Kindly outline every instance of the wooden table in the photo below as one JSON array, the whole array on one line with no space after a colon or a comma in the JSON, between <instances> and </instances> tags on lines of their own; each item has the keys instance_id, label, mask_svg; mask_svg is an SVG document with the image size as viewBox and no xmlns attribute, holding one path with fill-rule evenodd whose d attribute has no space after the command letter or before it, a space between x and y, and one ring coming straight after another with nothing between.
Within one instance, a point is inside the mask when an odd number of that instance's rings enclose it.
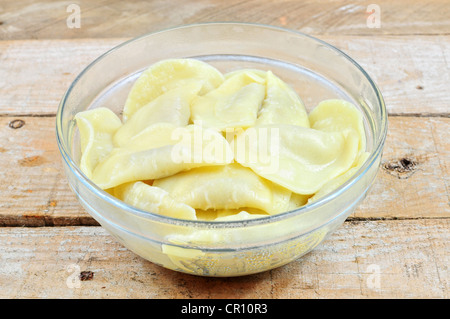
<instances>
[{"instance_id":1,"label":"wooden table","mask_svg":"<svg viewBox=\"0 0 450 319\"><path fill-rule=\"evenodd\" d=\"M381 16L381 28L368 28L367 1L250 1L227 0L171 1L14 1L0 0L0 298L449 298L448 266L449 262L450 110L450 4L448 0L420 1L376 0ZM381 169L371 192L364 202L332 236L310 254L281 268L251 276L235 278L205 278L182 274L161 268L137 256L120 245L81 208L66 182L55 140L55 114L62 95L79 72L97 56L125 40L144 33L182 24L208 21L238 21L271 24L309 33L340 48L360 63L381 87L389 113L389 130ZM79 4L81 28L68 28L67 20L74 11L67 11L69 3ZM86 280L77 280L82 271Z\"/></svg>"}]
</instances>

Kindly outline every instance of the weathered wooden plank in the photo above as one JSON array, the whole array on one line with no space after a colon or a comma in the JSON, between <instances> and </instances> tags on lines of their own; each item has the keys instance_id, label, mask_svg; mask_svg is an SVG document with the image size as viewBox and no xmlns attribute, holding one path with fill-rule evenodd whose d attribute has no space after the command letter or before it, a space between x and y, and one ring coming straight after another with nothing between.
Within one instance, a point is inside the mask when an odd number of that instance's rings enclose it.
<instances>
[{"instance_id":1,"label":"weathered wooden plank","mask_svg":"<svg viewBox=\"0 0 450 319\"><path fill-rule=\"evenodd\" d=\"M338 47L355 59L373 78L380 88L386 102L388 112L394 114L441 115L450 116L450 98L447 85L450 81L450 36L404 37L389 37L321 36L320 38ZM19 41L0 41L0 115L55 114L59 103L64 93L78 74L92 61L106 51L125 40L126 39L98 39Z\"/></svg>"},{"instance_id":2,"label":"weathered wooden plank","mask_svg":"<svg viewBox=\"0 0 450 319\"><path fill-rule=\"evenodd\" d=\"M450 37L416 36L388 37L363 37L351 38L329 37L323 39L339 48L356 60L368 73L379 87L385 101L388 113L398 115L416 115L420 116L433 115L439 115L450 116L450 96L447 92L446 87L450 80Z\"/></svg>"},{"instance_id":3,"label":"weathered wooden plank","mask_svg":"<svg viewBox=\"0 0 450 319\"><path fill-rule=\"evenodd\" d=\"M372 8L368 8L370 2L315 0L299 1L292 0L272 1L253 0L249 1L231 0L226 1L214 0L185 1L181 0L167 1L107 1L103 0L55 1L45 0L37 1L28 0L16 2L3 0L0 4L0 39L22 39L131 37L161 29L189 23L224 21L238 21L269 24L286 27L312 34L355 35L369 35L392 34L398 35L413 34L450 34L450 23L448 16L450 6L447 0L418 1L404 0L396 1L380 0L376 1L378 17L381 23L379 28L369 28L367 21L371 12L375 14ZM70 28L71 22L76 22L73 14L79 13L79 28ZM78 10L68 6L72 4L79 5Z\"/></svg>"},{"instance_id":4,"label":"weathered wooden plank","mask_svg":"<svg viewBox=\"0 0 450 319\"><path fill-rule=\"evenodd\" d=\"M68 185L62 166L62 160L56 143L55 126L55 118L40 117L32 118L14 118L2 117L0 121L0 134L1 138L0 147L0 177L1 181L0 186L0 225L34 226L57 225L72 225L95 224L90 216L81 209Z\"/></svg>"},{"instance_id":5,"label":"weathered wooden plank","mask_svg":"<svg viewBox=\"0 0 450 319\"><path fill-rule=\"evenodd\" d=\"M369 298L447 298L449 290L448 274L449 248L447 243L449 238L448 219L440 220L381 221L375 222L347 222L321 246L304 260L301 259L280 269L272 274L272 282L274 282L274 295L282 297L335 298L358 298L362 296Z\"/></svg>"},{"instance_id":6,"label":"weathered wooden plank","mask_svg":"<svg viewBox=\"0 0 450 319\"><path fill-rule=\"evenodd\" d=\"M82 210L68 185L62 169L61 157L57 148L55 134L55 119L51 117L0 117L0 185L0 226L90 225L97 223ZM450 174L449 170L450 146L448 142L450 138L450 118L390 117L388 136L384 152L383 166L367 198L350 218L437 218L450 216L449 197ZM10 128L19 126L24 125L17 129ZM407 165L407 161L411 161L412 165Z\"/></svg>"},{"instance_id":7,"label":"weathered wooden plank","mask_svg":"<svg viewBox=\"0 0 450 319\"><path fill-rule=\"evenodd\" d=\"M62 96L79 73L94 59L125 39L111 39L107 40L95 39L87 40L66 40L50 41L46 40L38 41L24 41L0 42L0 114L36 114L40 115L55 114Z\"/></svg>"},{"instance_id":8,"label":"weathered wooden plank","mask_svg":"<svg viewBox=\"0 0 450 319\"><path fill-rule=\"evenodd\" d=\"M137 256L119 244L100 227L54 227L22 228L14 227L0 228L0 298L211 298L429 298L449 298L448 268L449 246L448 218L427 220L347 222L311 253L298 260L280 268L251 276L231 278L209 278L187 275L162 268ZM91 280L79 281L79 274L83 271L93 272Z\"/></svg>"},{"instance_id":9,"label":"weathered wooden plank","mask_svg":"<svg viewBox=\"0 0 450 319\"><path fill-rule=\"evenodd\" d=\"M353 215L354 217L395 218L443 217L448 217L450 213L450 172L448 164L450 159L450 118L438 118L390 117L389 122L389 127L383 155L381 170L368 196L362 204Z\"/></svg>"}]
</instances>

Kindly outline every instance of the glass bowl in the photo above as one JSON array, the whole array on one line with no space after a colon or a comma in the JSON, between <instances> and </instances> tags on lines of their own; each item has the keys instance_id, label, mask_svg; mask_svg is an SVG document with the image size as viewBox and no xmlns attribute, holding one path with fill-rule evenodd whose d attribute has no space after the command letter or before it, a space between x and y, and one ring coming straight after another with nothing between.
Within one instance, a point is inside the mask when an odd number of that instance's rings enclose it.
<instances>
[{"instance_id":1,"label":"glass bowl","mask_svg":"<svg viewBox=\"0 0 450 319\"><path fill-rule=\"evenodd\" d=\"M124 43L105 53L93 62L76 78L63 97L58 110L56 120L57 140L69 184L77 196L80 203L93 218L123 245L138 255L154 263L173 270L204 276L238 276L262 272L288 263L311 251L345 221L367 194L378 172L387 128L387 116L383 99L378 88L363 69L347 55L325 42L301 33L272 26L243 23L204 23L177 27L145 35ZM317 201L295 210L262 218L239 221L198 221L175 219L140 210L117 199L99 188L84 175L78 166L80 155L79 139L74 117L78 112L104 105L120 115L127 95L133 83L145 69L154 63L167 58L195 58L211 64L224 73L242 68L269 69L293 87L303 100L308 111L325 99L338 98L347 100L355 104L363 114L367 138L367 150L371 155L357 173L339 188Z\"/></svg>"}]
</instances>

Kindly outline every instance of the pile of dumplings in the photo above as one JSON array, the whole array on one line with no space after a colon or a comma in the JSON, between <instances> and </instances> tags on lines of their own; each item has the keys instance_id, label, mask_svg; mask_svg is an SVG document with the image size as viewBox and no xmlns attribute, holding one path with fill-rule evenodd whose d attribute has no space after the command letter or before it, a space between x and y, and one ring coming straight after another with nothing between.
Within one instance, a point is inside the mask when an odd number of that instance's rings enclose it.
<instances>
[{"instance_id":1,"label":"pile of dumplings","mask_svg":"<svg viewBox=\"0 0 450 319\"><path fill-rule=\"evenodd\" d=\"M126 100L121 118L108 108L101 107L77 113L75 117L80 137L81 156L79 165L83 173L99 187L128 204L153 213L179 219L220 221L258 218L293 210L316 200L337 188L355 173L368 157L366 150L366 137L361 112L352 104L343 100L323 100L308 114L301 99L291 87L270 71L243 69L224 74L209 64L195 59L167 59L154 64L141 74L134 84Z\"/></svg>"}]
</instances>

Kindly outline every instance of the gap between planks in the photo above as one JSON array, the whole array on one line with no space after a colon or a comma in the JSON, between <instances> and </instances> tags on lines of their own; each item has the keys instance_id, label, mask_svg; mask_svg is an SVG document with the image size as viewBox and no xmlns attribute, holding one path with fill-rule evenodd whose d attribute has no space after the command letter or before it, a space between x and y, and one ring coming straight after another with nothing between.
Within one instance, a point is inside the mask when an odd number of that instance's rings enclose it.
<instances>
[{"instance_id":1,"label":"gap between planks","mask_svg":"<svg viewBox=\"0 0 450 319\"><path fill-rule=\"evenodd\" d=\"M28 113L29 114L22 113L12 114L14 113L9 113L1 114L0 112L0 117L38 117L45 117L49 118L56 117L56 113L34 113L36 114Z\"/></svg>"},{"instance_id":2,"label":"gap between planks","mask_svg":"<svg viewBox=\"0 0 450 319\"><path fill-rule=\"evenodd\" d=\"M400 113L388 113L388 116L391 117L435 117L450 118L450 113L404 113L406 114Z\"/></svg>"},{"instance_id":3,"label":"gap between planks","mask_svg":"<svg viewBox=\"0 0 450 319\"><path fill-rule=\"evenodd\" d=\"M56 223L49 219L49 221L43 223L31 225L14 223L2 225L0 222L0 227L16 227L21 228L26 227L30 228L55 227L102 227L94 218L90 217L83 218L78 218L78 223L72 218L68 223L64 223L60 221ZM359 217L349 216L343 223L351 223L356 224L370 222L393 221L414 221L431 220L437 221L441 220L445 221L450 219L450 217Z\"/></svg>"}]
</instances>

